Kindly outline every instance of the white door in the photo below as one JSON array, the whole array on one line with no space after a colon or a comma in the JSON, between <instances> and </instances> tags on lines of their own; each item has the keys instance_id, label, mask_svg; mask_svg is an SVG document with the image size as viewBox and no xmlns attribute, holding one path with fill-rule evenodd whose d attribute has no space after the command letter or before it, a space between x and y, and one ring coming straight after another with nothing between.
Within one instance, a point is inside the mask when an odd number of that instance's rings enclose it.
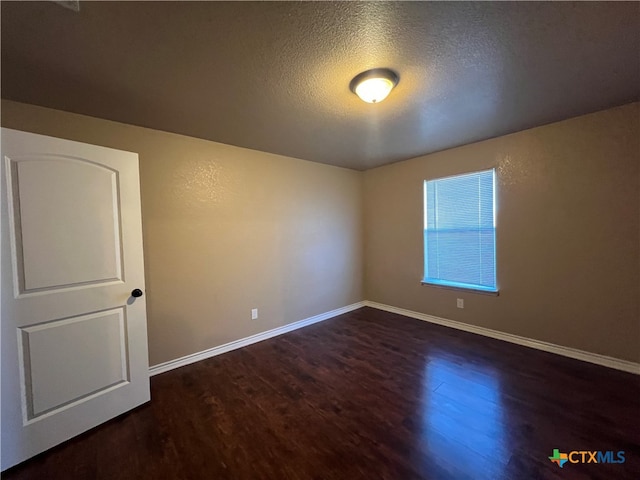
<instances>
[{"instance_id":1,"label":"white door","mask_svg":"<svg viewBox=\"0 0 640 480\"><path fill-rule=\"evenodd\" d=\"M2 128L1 229L1 470L5 469L150 400L148 369L145 298L132 296L133 289L144 291L143 255L137 154Z\"/></svg>"}]
</instances>

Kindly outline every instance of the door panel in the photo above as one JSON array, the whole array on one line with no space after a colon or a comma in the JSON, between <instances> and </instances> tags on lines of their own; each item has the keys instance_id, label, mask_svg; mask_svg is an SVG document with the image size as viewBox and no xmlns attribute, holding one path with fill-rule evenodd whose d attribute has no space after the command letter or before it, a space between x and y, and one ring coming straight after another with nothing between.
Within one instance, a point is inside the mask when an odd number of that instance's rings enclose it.
<instances>
[{"instance_id":1,"label":"door panel","mask_svg":"<svg viewBox=\"0 0 640 480\"><path fill-rule=\"evenodd\" d=\"M20 293L46 289L53 289L80 284L117 280L121 280L121 248L117 172L99 165L79 159L52 157L46 158L35 156L5 159L10 175L8 193L13 220L12 225L21 241L21 251L17 251L18 276Z\"/></svg>"},{"instance_id":2,"label":"door panel","mask_svg":"<svg viewBox=\"0 0 640 480\"><path fill-rule=\"evenodd\" d=\"M127 352L125 342L126 334L123 308L113 310L33 325L20 329L21 337L20 365L23 372L23 383L25 387L27 421L49 412L56 410L112 387L125 384L129 381Z\"/></svg>"},{"instance_id":3,"label":"door panel","mask_svg":"<svg viewBox=\"0 0 640 480\"><path fill-rule=\"evenodd\" d=\"M145 297L133 298L129 293L136 288L144 289L144 276L137 154L6 129L2 129L1 233L0 238L1 264L2 402L1 445L3 470L137 406L149 400Z\"/></svg>"}]
</instances>

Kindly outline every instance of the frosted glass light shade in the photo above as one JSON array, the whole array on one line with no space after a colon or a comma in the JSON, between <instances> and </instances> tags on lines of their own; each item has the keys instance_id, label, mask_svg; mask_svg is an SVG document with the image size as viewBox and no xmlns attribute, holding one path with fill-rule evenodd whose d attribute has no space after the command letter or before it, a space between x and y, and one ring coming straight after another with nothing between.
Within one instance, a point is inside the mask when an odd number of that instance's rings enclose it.
<instances>
[{"instance_id":1,"label":"frosted glass light shade","mask_svg":"<svg viewBox=\"0 0 640 480\"><path fill-rule=\"evenodd\" d=\"M398 75L394 72L388 69L374 69L362 73L358 75L351 81L350 88L359 98L368 103L378 103L385 99L398 82Z\"/></svg>"},{"instance_id":2,"label":"frosted glass light shade","mask_svg":"<svg viewBox=\"0 0 640 480\"><path fill-rule=\"evenodd\" d=\"M377 103L385 99L391 91L393 87L393 83L389 80L385 78L371 78L361 82L355 89L355 93L364 101L368 103Z\"/></svg>"}]
</instances>

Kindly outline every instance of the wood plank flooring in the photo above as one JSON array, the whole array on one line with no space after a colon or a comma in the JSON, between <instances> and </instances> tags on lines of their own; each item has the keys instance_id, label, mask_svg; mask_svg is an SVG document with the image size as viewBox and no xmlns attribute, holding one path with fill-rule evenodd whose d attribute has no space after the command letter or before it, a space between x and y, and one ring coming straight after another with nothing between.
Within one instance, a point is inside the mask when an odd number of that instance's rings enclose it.
<instances>
[{"instance_id":1,"label":"wood plank flooring","mask_svg":"<svg viewBox=\"0 0 640 480\"><path fill-rule=\"evenodd\" d=\"M152 402L3 473L3 479L109 479L315 480L506 479L640 479L640 377L369 308L362 309L250 346L151 378ZM625 451L624 464L565 463L563 469L549 460L555 447L565 453L575 451Z\"/></svg>"}]
</instances>

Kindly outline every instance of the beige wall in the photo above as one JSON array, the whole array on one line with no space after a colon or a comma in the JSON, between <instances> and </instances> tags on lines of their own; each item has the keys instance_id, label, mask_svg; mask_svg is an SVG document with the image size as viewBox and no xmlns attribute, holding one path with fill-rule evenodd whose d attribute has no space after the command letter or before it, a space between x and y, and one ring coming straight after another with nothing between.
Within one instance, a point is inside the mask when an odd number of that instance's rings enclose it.
<instances>
[{"instance_id":1,"label":"beige wall","mask_svg":"<svg viewBox=\"0 0 640 480\"><path fill-rule=\"evenodd\" d=\"M365 238L365 296L369 300L509 333L633 361L640 362L640 104L636 103L371 170L364 172ZM423 274L422 194L423 180L489 168L497 168L497 276L501 296L494 297L419 285ZM465 298L465 309L456 309L456 298Z\"/></svg>"},{"instance_id":2,"label":"beige wall","mask_svg":"<svg viewBox=\"0 0 640 480\"><path fill-rule=\"evenodd\" d=\"M638 362L640 353L640 103L633 104L371 170L363 173L8 101L2 101L2 126L139 152L140 160L148 310L150 361L153 365L366 299L484 327ZM499 298L419 285L422 274L422 190L423 180L496 166L498 173L498 218L497 251ZM260 320L251 322L249 312L252 307L260 308ZM465 309L456 309L455 298L465 298Z\"/></svg>"},{"instance_id":3,"label":"beige wall","mask_svg":"<svg viewBox=\"0 0 640 480\"><path fill-rule=\"evenodd\" d=\"M118 123L7 101L2 101L2 126L136 152L140 159L142 208L147 294L150 364L154 365L363 300L362 283L362 174L358 172ZM250 320L250 310L259 307L260 319Z\"/></svg>"}]
</instances>

